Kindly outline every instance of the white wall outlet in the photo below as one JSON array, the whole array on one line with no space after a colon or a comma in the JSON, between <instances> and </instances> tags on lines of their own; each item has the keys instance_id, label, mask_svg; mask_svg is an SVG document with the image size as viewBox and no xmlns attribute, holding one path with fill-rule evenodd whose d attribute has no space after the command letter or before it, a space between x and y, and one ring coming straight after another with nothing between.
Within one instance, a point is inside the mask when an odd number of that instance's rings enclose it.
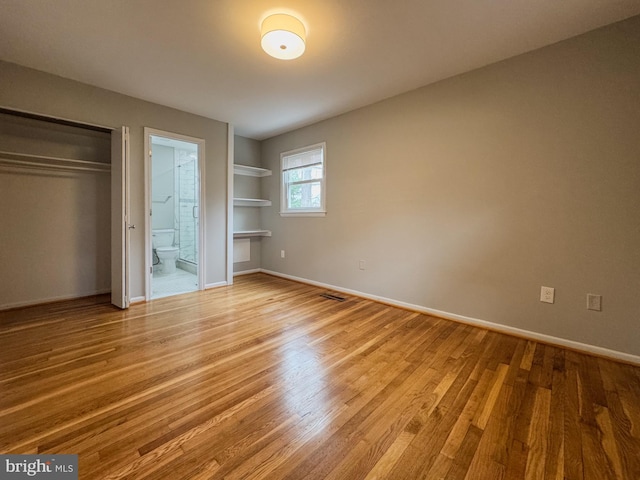
<instances>
[{"instance_id":1,"label":"white wall outlet","mask_svg":"<svg viewBox=\"0 0 640 480\"><path fill-rule=\"evenodd\" d=\"M600 295L591 294L587 294L587 309L597 311L601 311L602 309L602 296Z\"/></svg>"},{"instance_id":2,"label":"white wall outlet","mask_svg":"<svg viewBox=\"0 0 640 480\"><path fill-rule=\"evenodd\" d=\"M555 293L555 289L552 287L541 286L540 302L550 303L553 304L554 302Z\"/></svg>"},{"instance_id":3,"label":"white wall outlet","mask_svg":"<svg viewBox=\"0 0 640 480\"><path fill-rule=\"evenodd\" d=\"M365 270L366 268L366 261L364 260L359 260L359 269L361 270Z\"/></svg>"},{"instance_id":4,"label":"white wall outlet","mask_svg":"<svg viewBox=\"0 0 640 480\"><path fill-rule=\"evenodd\" d=\"M280 255L281 253L281 258L285 258L285 250L281 250Z\"/></svg>"}]
</instances>

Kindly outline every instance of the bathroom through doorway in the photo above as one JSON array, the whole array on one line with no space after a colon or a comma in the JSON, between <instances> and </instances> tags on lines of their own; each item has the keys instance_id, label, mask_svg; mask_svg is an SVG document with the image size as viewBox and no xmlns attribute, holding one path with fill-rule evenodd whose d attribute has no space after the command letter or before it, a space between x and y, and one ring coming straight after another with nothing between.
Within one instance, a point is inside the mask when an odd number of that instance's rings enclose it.
<instances>
[{"instance_id":1,"label":"bathroom through doorway","mask_svg":"<svg viewBox=\"0 0 640 480\"><path fill-rule=\"evenodd\" d=\"M147 157L147 199L149 215L147 230L147 299L154 299L203 289L202 254L202 228L201 223L202 191L204 140L146 128L145 133Z\"/></svg>"}]
</instances>

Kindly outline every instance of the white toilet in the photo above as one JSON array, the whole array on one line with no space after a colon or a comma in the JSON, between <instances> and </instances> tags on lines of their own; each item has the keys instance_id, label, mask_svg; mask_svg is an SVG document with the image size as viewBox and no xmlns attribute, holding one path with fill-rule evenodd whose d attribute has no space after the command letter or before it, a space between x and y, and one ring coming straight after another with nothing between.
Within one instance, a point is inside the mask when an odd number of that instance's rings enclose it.
<instances>
[{"instance_id":1,"label":"white toilet","mask_svg":"<svg viewBox=\"0 0 640 480\"><path fill-rule=\"evenodd\" d=\"M153 229L152 234L153 238L152 243L160 262L160 266L159 273L169 274L176 272L176 262L179 252L179 248L174 245L175 229Z\"/></svg>"}]
</instances>

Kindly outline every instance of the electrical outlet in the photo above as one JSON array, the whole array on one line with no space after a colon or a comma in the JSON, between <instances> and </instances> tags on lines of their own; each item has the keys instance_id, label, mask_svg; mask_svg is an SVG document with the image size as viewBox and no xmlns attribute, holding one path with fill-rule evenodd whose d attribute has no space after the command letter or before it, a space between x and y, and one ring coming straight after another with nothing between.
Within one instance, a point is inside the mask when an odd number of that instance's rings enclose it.
<instances>
[{"instance_id":1,"label":"electrical outlet","mask_svg":"<svg viewBox=\"0 0 640 480\"><path fill-rule=\"evenodd\" d=\"M281 250L281 258L285 258L285 250Z\"/></svg>"},{"instance_id":2,"label":"electrical outlet","mask_svg":"<svg viewBox=\"0 0 640 480\"><path fill-rule=\"evenodd\" d=\"M587 294L587 309L597 311L601 311L602 309L602 296L600 295L591 294Z\"/></svg>"},{"instance_id":3,"label":"electrical outlet","mask_svg":"<svg viewBox=\"0 0 640 480\"><path fill-rule=\"evenodd\" d=\"M364 260L360 260L359 263L359 269L361 270L365 270L366 268L366 261Z\"/></svg>"},{"instance_id":4,"label":"electrical outlet","mask_svg":"<svg viewBox=\"0 0 640 480\"><path fill-rule=\"evenodd\" d=\"M548 287L542 286L541 288L540 301L542 302L549 303L554 304L555 290L553 287Z\"/></svg>"}]
</instances>

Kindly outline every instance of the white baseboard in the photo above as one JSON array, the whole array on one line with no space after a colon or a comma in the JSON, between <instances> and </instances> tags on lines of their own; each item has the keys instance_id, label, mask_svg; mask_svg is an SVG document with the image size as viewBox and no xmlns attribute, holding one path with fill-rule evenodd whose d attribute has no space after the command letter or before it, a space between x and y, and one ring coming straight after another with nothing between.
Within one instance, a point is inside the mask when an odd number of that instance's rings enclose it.
<instances>
[{"instance_id":1,"label":"white baseboard","mask_svg":"<svg viewBox=\"0 0 640 480\"><path fill-rule=\"evenodd\" d=\"M263 272L263 270L259 268L258 269L244 270L245 271L234 272L233 275L234 277L244 275Z\"/></svg>"},{"instance_id":2,"label":"white baseboard","mask_svg":"<svg viewBox=\"0 0 640 480\"><path fill-rule=\"evenodd\" d=\"M139 296L135 297L132 297L130 300L130 304L142 303L146 301L146 298L143 296Z\"/></svg>"},{"instance_id":3,"label":"white baseboard","mask_svg":"<svg viewBox=\"0 0 640 480\"><path fill-rule=\"evenodd\" d=\"M445 319L467 324L494 331L566 348L598 356L617 360L636 365L640 365L640 356L574 341L540 333L469 317L433 309L392 299L311 280L260 268L261 272L271 275L360 297L434 316Z\"/></svg>"},{"instance_id":4,"label":"white baseboard","mask_svg":"<svg viewBox=\"0 0 640 480\"><path fill-rule=\"evenodd\" d=\"M31 300L0 305L0 311L18 308L33 306L50 303L78 299L98 295L106 294L111 292L111 288L107 289L102 289L91 292L87 292L77 295L67 295L44 298L35 300Z\"/></svg>"}]
</instances>

